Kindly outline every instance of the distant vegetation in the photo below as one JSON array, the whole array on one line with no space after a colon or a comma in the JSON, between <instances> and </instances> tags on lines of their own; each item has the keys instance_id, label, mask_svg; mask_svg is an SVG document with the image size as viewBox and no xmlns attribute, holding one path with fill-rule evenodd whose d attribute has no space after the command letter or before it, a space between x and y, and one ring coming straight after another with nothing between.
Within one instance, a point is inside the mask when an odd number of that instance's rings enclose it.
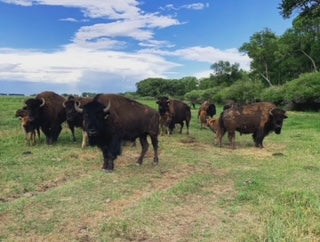
<instances>
[{"instance_id":1,"label":"distant vegetation","mask_svg":"<svg viewBox=\"0 0 320 242\"><path fill-rule=\"evenodd\" d=\"M293 21L292 26L283 35L278 36L270 29L265 29L252 35L249 42L243 44L239 49L243 53L247 54L252 60L251 65L251 70L248 72L241 69L238 63L232 64L227 61L220 61L211 65L212 74L207 78L198 79L194 77L185 77L177 79L148 78L137 83L137 95L141 97L156 97L164 95L183 99L195 103L200 103L205 100L209 100L219 103L223 103L227 100L230 99L240 103L247 103L260 100L267 101L271 101L279 105L287 105L288 108L299 110L311 109L312 110L320 110L320 75L319 71L320 61L320 27L319 1L298 0L294 1L283 0L279 7L281 15L285 18L290 17L293 11L300 13Z\"/></svg>"}]
</instances>

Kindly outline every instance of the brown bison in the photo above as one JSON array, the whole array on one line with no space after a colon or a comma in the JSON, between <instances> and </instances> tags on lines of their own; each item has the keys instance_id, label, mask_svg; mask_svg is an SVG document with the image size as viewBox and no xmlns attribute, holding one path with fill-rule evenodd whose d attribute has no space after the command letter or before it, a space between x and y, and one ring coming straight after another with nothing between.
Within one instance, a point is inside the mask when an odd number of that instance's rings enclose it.
<instances>
[{"instance_id":1,"label":"brown bison","mask_svg":"<svg viewBox=\"0 0 320 242\"><path fill-rule=\"evenodd\" d=\"M81 108L86 104L92 101L94 99L88 97L86 98L69 96L67 100L63 103L63 107L65 108L66 114L66 118L68 126L71 131L74 143L76 140L74 133L74 128L77 127L81 128L83 130L82 139L82 148L86 148L88 139L87 134L84 130L83 123L83 118L82 114L76 111L75 108L75 103Z\"/></svg>"},{"instance_id":2,"label":"brown bison","mask_svg":"<svg viewBox=\"0 0 320 242\"><path fill-rule=\"evenodd\" d=\"M215 105L207 101L203 102L199 109L198 114L198 118L200 122L200 127L201 129L207 124L207 120L210 116L212 118L216 113L216 109Z\"/></svg>"},{"instance_id":3,"label":"brown bison","mask_svg":"<svg viewBox=\"0 0 320 242\"><path fill-rule=\"evenodd\" d=\"M124 141L133 141L139 137L142 148L140 156L138 159L137 164L141 165L149 145L147 140L147 136L150 136L154 151L154 163L158 165L158 145L159 123L159 113L151 108L142 104L119 95L111 94L99 94L92 100L94 101L88 103L81 108L76 105L75 107L77 111L83 114L84 128L88 135L90 145L99 147L103 151L104 163L102 169L108 172L114 171L114 161L121 152L121 143Z\"/></svg>"},{"instance_id":4,"label":"brown bison","mask_svg":"<svg viewBox=\"0 0 320 242\"><path fill-rule=\"evenodd\" d=\"M228 135L231 142L232 148L235 148L235 130L243 134L247 134L251 133L256 147L263 148L263 140L269 133L273 131L277 134L280 134L283 122L283 120L287 118L285 111L278 108L273 104L268 102L260 102L242 106L233 106L225 110L221 114L220 119L220 123L222 130L223 130L219 139L219 143L221 147L221 140L226 131Z\"/></svg>"},{"instance_id":5,"label":"brown bison","mask_svg":"<svg viewBox=\"0 0 320 242\"><path fill-rule=\"evenodd\" d=\"M182 132L183 127L184 125L184 121L186 122L187 130L187 134L189 134L189 125L191 118L191 114L190 107L186 104L183 102L176 100L172 100L167 97L160 97L156 103L158 104L158 108L160 115L161 116L165 115L166 111L170 113L172 117L171 121L169 125L169 132L171 135L174 128L175 128L175 124L180 124L180 135Z\"/></svg>"},{"instance_id":6,"label":"brown bison","mask_svg":"<svg viewBox=\"0 0 320 242\"><path fill-rule=\"evenodd\" d=\"M218 144L223 132L224 132L221 126L220 118L211 118L207 119L207 126L216 134L215 143Z\"/></svg>"},{"instance_id":7,"label":"brown bison","mask_svg":"<svg viewBox=\"0 0 320 242\"><path fill-rule=\"evenodd\" d=\"M198 118L199 116L201 112L201 111L205 111L209 117L210 115L211 119L216 113L216 108L214 104L209 102L210 101L204 101L200 107L198 113Z\"/></svg>"},{"instance_id":8,"label":"brown bison","mask_svg":"<svg viewBox=\"0 0 320 242\"><path fill-rule=\"evenodd\" d=\"M159 124L160 122L160 127L161 135L168 134L169 134L169 126L172 120L172 114L168 111L166 112L162 115L160 117Z\"/></svg>"},{"instance_id":9,"label":"brown bison","mask_svg":"<svg viewBox=\"0 0 320 242\"><path fill-rule=\"evenodd\" d=\"M47 144L52 144L57 141L59 135L62 129L61 124L66 120L66 116L65 111L62 105L65 100L63 97L53 92L46 91L48 92L43 92L39 94L34 98L31 98L25 101L26 106L25 107L29 121L37 124L41 129L46 136Z\"/></svg>"},{"instance_id":10,"label":"brown bison","mask_svg":"<svg viewBox=\"0 0 320 242\"><path fill-rule=\"evenodd\" d=\"M18 109L16 113L16 117L19 117L21 120L21 125L25 133L25 139L26 143L30 145L34 145L35 144L36 136L36 132L37 132L39 140L40 140L40 128L35 122L31 122L28 115L27 116L27 111L24 109Z\"/></svg>"}]
</instances>

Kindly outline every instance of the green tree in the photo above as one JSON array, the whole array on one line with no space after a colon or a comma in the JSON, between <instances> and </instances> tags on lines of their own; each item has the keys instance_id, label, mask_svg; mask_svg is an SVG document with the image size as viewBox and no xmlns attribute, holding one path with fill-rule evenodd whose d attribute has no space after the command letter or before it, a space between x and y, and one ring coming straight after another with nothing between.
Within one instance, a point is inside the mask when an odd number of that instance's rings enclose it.
<instances>
[{"instance_id":1,"label":"green tree","mask_svg":"<svg viewBox=\"0 0 320 242\"><path fill-rule=\"evenodd\" d=\"M281 73L279 69L279 63L281 59L279 59L279 52L280 54L279 45L279 37L274 34L270 29L264 29L264 30L254 34L250 39L250 43L245 43L240 47L240 51L246 53L252 59L251 66L252 71L257 74L261 77L267 82L269 86L273 86L274 83L281 83Z\"/></svg>"},{"instance_id":2,"label":"green tree","mask_svg":"<svg viewBox=\"0 0 320 242\"><path fill-rule=\"evenodd\" d=\"M281 15L285 18L289 18L292 14L294 11L298 11L300 16L305 16L310 17L319 16L320 10L320 1L318 0L282 0L279 6L280 11Z\"/></svg>"},{"instance_id":3,"label":"green tree","mask_svg":"<svg viewBox=\"0 0 320 242\"><path fill-rule=\"evenodd\" d=\"M211 67L210 67L214 72L214 73L210 75L213 77L215 85L220 85L229 86L233 84L236 80L240 79L242 75L242 71L240 70L239 65L238 63L232 64L231 65L229 61L220 61L211 65Z\"/></svg>"}]
</instances>

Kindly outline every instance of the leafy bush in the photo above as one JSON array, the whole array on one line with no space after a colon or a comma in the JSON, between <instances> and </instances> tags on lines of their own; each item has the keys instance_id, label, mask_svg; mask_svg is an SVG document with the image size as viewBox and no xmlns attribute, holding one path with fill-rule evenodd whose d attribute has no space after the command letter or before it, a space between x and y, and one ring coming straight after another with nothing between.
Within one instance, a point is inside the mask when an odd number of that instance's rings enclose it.
<instances>
[{"instance_id":1,"label":"leafy bush","mask_svg":"<svg viewBox=\"0 0 320 242\"><path fill-rule=\"evenodd\" d=\"M292 109L297 110L320 110L320 73L319 72L315 73L309 73L301 75L300 77L284 85L285 93L285 100L291 104Z\"/></svg>"},{"instance_id":2,"label":"leafy bush","mask_svg":"<svg viewBox=\"0 0 320 242\"><path fill-rule=\"evenodd\" d=\"M219 100L220 102L226 100L233 100L239 103L244 103L253 102L257 100L259 100L261 91L263 90L263 84L261 81L243 80L239 80L229 87L222 89L221 91L218 95L216 99L217 101Z\"/></svg>"},{"instance_id":3,"label":"leafy bush","mask_svg":"<svg viewBox=\"0 0 320 242\"><path fill-rule=\"evenodd\" d=\"M266 88L262 90L260 97L260 98L262 101L266 101L274 103L276 105L278 105L283 104L285 96L284 94L285 90L284 86L274 86L272 87Z\"/></svg>"},{"instance_id":4,"label":"leafy bush","mask_svg":"<svg viewBox=\"0 0 320 242\"><path fill-rule=\"evenodd\" d=\"M300 77L292 81L287 83L285 86L286 93L285 97L287 101L292 101L298 103L303 103L311 101L318 102L320 103L320 72L316 72L318 73L309 73L301 75Z\"/></svg>"}]
</instances>

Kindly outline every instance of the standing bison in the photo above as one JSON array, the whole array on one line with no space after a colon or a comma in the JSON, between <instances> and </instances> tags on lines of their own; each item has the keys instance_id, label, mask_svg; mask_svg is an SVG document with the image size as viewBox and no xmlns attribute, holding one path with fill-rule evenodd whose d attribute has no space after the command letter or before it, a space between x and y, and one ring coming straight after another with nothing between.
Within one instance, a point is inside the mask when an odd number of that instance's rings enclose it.
<instances>
[{"instance_id":1,"label":"standing bison","mask_svg":"<svg viewBox=\"0 0 320 242\"><path fill-rule=\"evenodd\" d=\"M63 107L65 108L66 114L66 119L68 124L69 130L70 128L72 135L74 143L75 141L74 128L76 127L80 127L83 131L82 144L82 148L85 148L87 144L87 134L84 130L83 123L83 118L82 114L77 112L75 109L75 103L81 108L87 103L92 101L94 99L92 98L85 98L69 96L67 100L63 103Z\"/></svg>"},{"instance_id":2,"label":"standing bison","mask_svg":"<svg viewBox=\"0 0 320 242\"><path fill-rule=\"evenodd\" d=\"M92 100L94 101L88 103L81 108L76 105L75 107L77 111L83 114L85 132L87 132L89 140L89 144L98 146L103 151L104 163L102 169L108 172L114 171L114 161L121 152L121 145L122 141L133 141L139 137L142 148L140 156L138 159L137 164L141 165L149 145L147 140L147 136L150 136L154 151L154 163L158 164L158 145L159 123L159 113L147 106L141 104L137 102L121 96L113 94L99 94Z\"/></svg>"},{"instance_id":3,"label":"standing bison","mask_svg":"<svg viewBox=\"0 0 320 242\"><path fill-rule=\"evenodd\" d=\"M169 131L171 135L176 123L180 124L180 133L181 135L182 131L184 125L184 121L186 122L187 130L187 134L189 134L189 125L191 118L191 114L190 107L186 104L183 102L176 100L172 100L166 97L160 97L157 102L159 109L160 116L164 116L168 111L171 115L171 120L169 126Z\"/></svg>"},{"instance_id":4,"label":"standing bison","mask_svg":"<svg viewBox=\"0 0 320 242\"><path fill-rule=\"evenodd\" d=\"M26 112L29 119L29 122L33 122L37 124L41 129L46 136L47 144L52 144L57 141L59 135L62 129L61 124L66 120L66 116L65 111L62 105L65 100L63 97L53 92L42 92L34 98L29 99L25 101L26 106L25 107Z\"/></svg>"},{"instance_id":5,"label":"standing bison","mask_svg":"<svg viewBox=\"0 0 320 242\"><path fill-rule=\"evenodd\" d=\"M228 135L231 142L232 148L235 148L235 130L243 134L247 134L251 133L256 147L263 148L263 140L269 133L273 131L277 134L280 134L283 122L283 120L287 118L285 111L278 108L273 104L268 102L260 102L242 106L233 106L223 111L220 117L220 126L223 130L218 138L221 147L221 140L226 131Z\"/></svg>"}]
</instances>

